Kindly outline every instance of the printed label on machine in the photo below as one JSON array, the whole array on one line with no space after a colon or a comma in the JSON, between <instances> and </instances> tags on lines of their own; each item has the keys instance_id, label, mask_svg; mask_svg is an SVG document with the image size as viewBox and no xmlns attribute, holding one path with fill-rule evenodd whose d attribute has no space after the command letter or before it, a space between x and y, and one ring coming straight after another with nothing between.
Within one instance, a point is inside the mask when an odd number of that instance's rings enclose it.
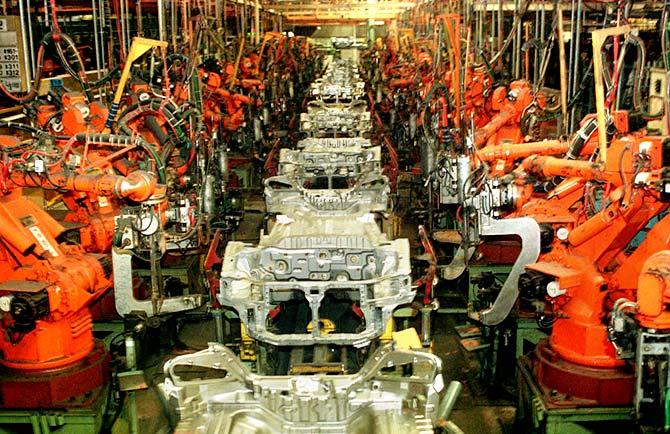
<instances>
[{"instance_id":1,"label":"printed label on machine","mask_svg":"<svg viewBox=\"0 0 670 434\"><path fill-rule=\"evenodd\" d=\"M41 247L50 253L53 258L59 256L57 251L49 241L41 230L36 226L31 226L27 228L31 231L37 242L41 245Z\"/></svg>"},{"instance_id":2,"label":"printed label on machine","mask_svg":"<svg viewBox=\"0 0 670 434\"><path fill-rule=\"evenodd\" d=\"M22 223L33 235L35 239L40 245L42 248L50 253L53 258L59 256L58 252L38 226L36 226L37 221L31 214L20 219Z\"/></svg>"}]
</instances>

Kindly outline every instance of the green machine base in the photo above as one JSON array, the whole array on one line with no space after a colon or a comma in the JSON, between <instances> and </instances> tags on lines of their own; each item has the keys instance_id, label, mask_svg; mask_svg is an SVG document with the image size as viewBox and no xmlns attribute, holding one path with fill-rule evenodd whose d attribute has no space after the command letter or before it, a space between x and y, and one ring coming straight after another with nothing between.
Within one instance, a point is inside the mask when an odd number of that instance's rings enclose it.
<instances>
[{"instance_id":1,"label":"green machine base","mask_svg":"<svg viewBox=\"0 0 670 434\"><path fill-rule=\"evenodd\" d=\"M604 434L629 433L634 432L634 422L633 409L629 407L569 407L553 408L547 405L540 390L527 366L520 358L517 364L518 380L518 396L517 425L521 432L540 434Z\"/></svg>"},{"instance_id":2,"label":"green machine base","mask_svg":"<svg viewBox=\"0 0 670 434\"><path fill-rule=\"evenodd\" d=\"M92 406L86 408L66 409L8 410L0 410L0 434L97 434L101 430L109 393L107 388Z\"/></svg>"}]
</instances>

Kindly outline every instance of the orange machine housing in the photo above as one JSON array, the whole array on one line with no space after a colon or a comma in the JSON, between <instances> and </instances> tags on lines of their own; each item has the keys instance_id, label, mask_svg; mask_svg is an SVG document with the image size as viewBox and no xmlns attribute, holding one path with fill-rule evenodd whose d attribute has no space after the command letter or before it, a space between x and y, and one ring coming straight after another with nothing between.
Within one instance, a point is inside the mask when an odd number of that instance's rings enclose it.
<instances>
[{"instance_id":1,"label":"orange machine housing","mask_svg":"<svg viewBox=\"0 0 670 434\"><path fill-rule=\"evenodd\" d=\"M529 83L523 80L511 82L509 88L503 87L496 88L493 92L491 98L491 108L493 115L489 122L475 131L475 142L476 146L493 145L504 143L520 143L525 140L520 126L523 113L535 100L542 109L546 104L546 98L542 95L534 96Z\"/></svg>"},{"instance_id":2,"label":"orange machine housing","mask_svg":"<svg viewBox=\"0 0 670 434\"><path fill-rule=\"evenodd\" d=\"M221 75L214 72L208 72L200 71L204 83L203 94L203 117L205 121L210 127L210 131L217 131L219 123L225 131L236 131L240 129L245 121L245 107L258 103L251 97L233 92L225 88L225 83ZM242 85L252 88L255 86L263 87L259 80L243 80Z\"/></svg>"},{"instance_id":3,"label":"orange machine housing","mask_svg":"<svg viewBox=\"0 0 670 434\"><path fill-rule=\"evenodd\" d=\"M104 351L93 339L91 318L87 307L107 291L110 286L111 265L108 256L88 254L77 246L60 244L55 240L65 229L35 203L22 196L21 189L14 189L0 198L0 237L3 241L0 248L0 307L2 311L0 346L0 363L5 369L0 376L0 408L26 408L64 406L82 402L76 399L86 394L91 398L101 391L107 380L108 370L108 359Z\"/></svg>"},{"instance_id":4,"label":"orange machine housing","mask_svg":"<svg viewBox=\"0 0 670 434\"><path fill-rule=\"evenodd\" d=\"M49 122L60 114L60 130L55 132L67 135L72 135L83 132L98 133L103 131L105 121L108 115L108 109L104 104L98 101L88 103L84 95L78 92L65 92L61 98L61 104L62 108L60 113L57 109L55 105L49 104L41 105L37 107L37 120L40 125L45 128L54 128Z\"/></svg>"},{"instance_id":5,"label":"orange machine housing","mask_svg":"<svg viewBox=\"0 0 670 434\"><path fill-rule=\"evenodd\" d=\"M87 173L66 172L59 166L49 167L49 177L28 176L21 170L13 170L11 161L0 165L6 172L0 173L0 187L6 190L18 187L33 187L51 189L58 186L59 196L70 211L65 217L65 221L78 227L80 235L80 245L85 251L93 253L106 253L110 252L114 230L114 218L121 206L120 199L128 199L135 202L141 202L149 198L157 190L157 182L155 176L147 172L124 166L116 161L109 163L108 150L84 143L84 153L77 146L74 137L63 144L58 142L63 152L67 151L89 164L84 168ZM16 136L0 135L0 148L13 148L19 145L20 141ZM110 173L116 171L127 174L123 176Z\"/></svg>"},{"instance_id":6,"label":"orange machine housing","mask_svg":"<svg viewBox=\"0 0 670 434\"><path fill-rule=\"evenodd\" d=\"M649 256L643 264L639 274L637 298L638 310L636 317L641 325L646 328L664 330L670 329L670 312L665 308L670 302L670 250L661 250ZM670 246L670 229L665 234L665 244Z\"/></svg>"}]
</instances>

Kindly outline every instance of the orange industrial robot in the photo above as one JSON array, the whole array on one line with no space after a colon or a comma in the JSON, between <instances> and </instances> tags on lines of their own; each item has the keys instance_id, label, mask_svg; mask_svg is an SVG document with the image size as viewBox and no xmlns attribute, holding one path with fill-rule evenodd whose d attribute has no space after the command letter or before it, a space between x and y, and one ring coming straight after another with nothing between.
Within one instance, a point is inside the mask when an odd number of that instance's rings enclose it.
<instances>
[{"instance_id":1,"label":"orange industrial robot","mask_svg":"<svg viewBox=\"0 0 670 434\"><path fill-rule=\"evenodd\" d=\"M668 152L668 143L660 138L642 137L614 141L608 150L621 158L610 158L603 166L584 161L563 161L550 157L534 157L523 162L528 173L578 178L583 181L596 180L612 190L603 196L601 211L585 216L582 206L565 210L562 219L554 217L555 237L549 250L542 254L536 263L526 266L527 273L519 280L519 289L526 297L538 296L548 302L553 316L553 327L549 340L540 342L533 354L526 360L549 404L556 406L593 406L628 405L633 401L635 372L622 360L609 336L608 318L618 298L635 299L639 275L643 275L643 263L660 251L669 248L668 229L669 219L666 214L669 204L662 191L667 183L663 168ZM541 213L549 199L538 207L531 200L520 213ZM650 231L641 242L635 238L646 230Z\"/></svg>"},{"instance_id":2,"label":"orange industrial robot","mask_svg":"<svg viewBox=\"0 0 670 434\"><path fill-rule=\"evenodd\" d=\"M103 173L83 174L53 169L35 170L34 161L9 162L5 159L1 165L0 188L0 310L1 314L0 359L0 408L65 408L82 406L96 399L103 392L109 376L108 357L103 345L94 341L89 306L110 288L111 261L108 255L88 253L80 246L59 241L65 229L40 206L22 194L22 187L47 187L102 196L143 200L150 196L156 187L156 179L150 174L138 171L128 177ZM20 145L19 139L3 135L0 141L5 152Z\"/></svg>"}]
</instances>

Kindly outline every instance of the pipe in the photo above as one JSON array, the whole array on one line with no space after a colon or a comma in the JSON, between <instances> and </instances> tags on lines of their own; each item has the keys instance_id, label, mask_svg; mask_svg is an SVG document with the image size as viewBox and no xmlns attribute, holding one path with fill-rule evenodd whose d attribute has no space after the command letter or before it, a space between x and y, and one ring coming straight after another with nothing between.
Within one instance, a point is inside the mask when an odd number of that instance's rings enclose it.
<instances>
[{"instance_id":1,"label":"pipe","mask_svg":"<svg viewBox=\"0 0 670 434\"><path fill-rule=\"evenodd\" d=\"M421 308L421 334L422 344L427 347L430 346L432 333L431 330L431 316L434 309L432 305L428 305Z\"/></svg>"},{"instance_id":2,"label":"pipe","mask_svg":"<svg viewBox=\"0 0 670 434\"><path fill-rule=\"evenodd\" d=\"M30 19L26 21L28 21L28 33L30 53L31 63L31 71L29 77L33 78L35 73L36 67L36 61L34 47L35 46L33 36L32 20ZM31 5L30 0L26 0L26 10L29 12L31 9Z\"/></svg>"},{"instance_id":3,"label":"pipe","mask_svg":"<svg viewBox=\"0 0 670 434\"><path fill-rule=\"evenodd\" d=\"M164 0L157 0L158 27L159 29L159 40L166 41L165 17L164 12Z\"/></svg>"},{"instance_id":4,"label":"pipe","mask_svg":"<svg viewBox=\"0 0 670 434\"><path fill-rule=\"evenodd\" d=\"M497 32L498 33L497 38L497 52L500 53L503 51L503 33L504 29L503 20L503 5L502 0L498 0ZM490 61L491 65L495 67L494 61Z\"/></svg>"},{"instance_id":5,"label":"pipe","mask_svg":"<svg viewBox=\"0 0 670 434\"><path fill-rule=\"evenodd\" d=\"M128 397L129 401L128 405L129 431L131 434L135 434L139 433L139 424L137 410L136 392L132 390L128 392ZM132 335L125 336L126 362L126 366L129 371L133 371L137 368L136 351L136 346L135 341Z\"/></svg>"},{"instance_id":6,"label":"pipe","mask_svg":"<svg viewBox=\"0 0 670 434\"><path fill-rule=\"evenodd\" d=\"M514 160L534 154L549 155L560 154L568 152L569 148L568 142L557 140L547 140L543 141L515 144L506 144L494 146L488 146L483 148L478 151L478 155L481 160L487 162L497 160Z\"/></svg>"},{"instance_id":7,"label":"pipe","mask_svg":"<svg viewBox=\"0 0 670 434\"><path fill-rule=\"evenodd\" d=\"M214 175L206 175L204 182L202 198L203 210L206 214L213 215L216 209L216 197L214 183L215 185L215 179Z\"/></svg>"},{"instance_id":8,"label":"pipe","mask_svg":"<svg viewBox=\"0 0 670 434\"><path fill-rule=\"evenodd\" d=\"M224 337L223 316L223 311L220 309L212 309L211 313L214 319L215 325L216 335L216 342L224 344L224 340L225 336Z\"/></svg>"},{"instance_id":9,"label":"pipe","mask_svg":"<svg viewBox=\"0 0 670 434\"><path fill-rule=\"evenodd\" d=\"M34 72L31 68L31 61L29 58L33 53L29 54L28 48L32 51L32 43L29 47L27 35L25 31L22 31L22 43L24 48L23 51L23 59L24 67L26 72L30 77ZM18 0L19 10L20 19L22 28L25 28L26 16L26 12L24 7L23 0Z\"/></svg>"},{"instance_id":10,"label":"pipe","mask_svg":"<svg viewBox=\"0 0 670 434\"><path fill-rule=\"evenodd\" d=\"M450 421L445 421L443 427L444 431L449 434L465 434L465 432L460 429L454 422Z\"/></svg>"},{"instance_id":11,"label":"pipe","mask_svg":"<svg viewBox=\"0 0 670 434\"><path fill-rule=\"evenodd\" d=\"M571 90L569 96L571 100L577 93L577 80L579 68L579 64L578 59L579 55L580 41L582 25L582 0L578 0L576 17L576 23L575 44L573 68L571 72L572 81L571 86ZM575 106L572 106L569 118L569 127L568 131L570 132L574 129L575 117Z\"/></svg>"},{"instance_id":12,"label":"pipe","mask_svg":"<svg viewBox=\"0 0 670 434\"><path fill-rule=\"evenodd\" d=\"M120 198L127 198L136 202L142 202L151 197L159 188L155 176L147 172L141 171L132 172L126 176L107 174L71 174L57 173L43 177L27 176L21 171L12 171L10 175L11 182L19 187L59 188L70 191L94 193L100 196L114 196Z\"/></svg>"},{"instance_id":13,"label":"pipe","mask_svg":"<svg viewBox=\"0 0 670 434\"><path fill-rule=\"evenodd\" d=\"M254 31L255 37L254 39L257 46L260 42L260 2L259 0L255 0L254 9L254 27L255 27Z\"/></svg>"},{"instance_id":14,"label":"pipe","mask_svg":"<svg viewBox=\"0 0 670 434\"><path fill-rule=\"evenodd\" d=\"M569 19L570 27L569 57L569 64L567 70L566 76L561 77L561 80L567 79L566 97L572 96L572 77L570 73L573 69L573 62L577 59L573 56L575 48L575 40L574 36L575 30L575 20L576 6L575 4L576 0L571 0L570 9L570 21ZM559 7L557 11L562 15L563 10ZM562 70L561 73L563 75L564 73Z\"/></svg>"},{"instance_id":15,"label":"pipe","mask_svg":"<svg viewBox=\"0 0 670 434\"><path fill-rule=\"evenodd\" d=\"M136 4L136 25L137 35L139 36L143 36L144 34L143 29L142 10L141 1L137 1Z\"/></svg>"},{"instance_id":16,"label":"pipe","mask_svg":"<svg viewBox=\"0 0 670 434\"><path fill-rule=\"evenodd\" d=\"M558 44L559 52L560 85L561 107L561 115L562 113L561 126L564 134L566 134L568 129L567 114L568 87L569 85L568 78L566 73L565 54L565 43L563 35L563 12L559 5L556 12L558 15L558 32L559 46ZM571 44L572 46L572 39Z\"/></svg>"},{"instance_id":17,"label":"pipe","mask_svg":"<svg viewBox=\"0 0 670 434\"><path fill-rule=\"evenodd\" d=\"M449 419L453 409L463 388L463 384L458 381L451 381L440 403L438 411L438 418L442 419L446 421Z\"/></svg>"},{"instance_id":18,"label":"pipe","mask_svg":"<svg viewBox=\"0 0 670 434\"><path fill-rule=\"evenodd\" d=\"M98 28L99 24L98 19L98 14L96 4L96 0L92 0L93 25L94 29L93 31L94 37L95 54L97 74L98 79L102 78L101 77L102 71L103 66L101 62L100 52L101 48L100 43L101 43L98 32Z\"/></svg>"},{"instance_id":19,"label":"pipe","mask_svg":"<svg viewBox=\"0 0 670 434\"><path fill-rule=\"evenodd\" d=\"M121 52L128 52L128 47L126 37L126 16L125 5L126 5L124 0L115 0L119 2L118 3L117 15L117 19L120 25L120 39L119 43L121 47Z\"/></svg>"},{"instance_id":20,"label":"pipe","mask_svg":"<svg viewBox=\"0 0 670 434\"><path fill-rule=\"evenodd\" d=\"M245 38L243 37L240 42L240 43L234 66L234 68L233 72L229 86L229 90L233 89L237 78L237 74L239 69L239 66L244 49L245 43Z\"/></svg>"},{"instance_id":21,"label":"pipe","mask_svg":"<svg viewBox=\"0 0 670 434\"><path fill-rule=\"evenodd\" d=\"M132 39L131 36L130 23L130 19L129 4L128 0L120 0L124 2L125 6L125 12L126 16L124 20L126 22L125 26L126 32L125 38L126 42L126 47L125 45L126 52L127 52L129 48L129 44ZM137 1L138 4L142 2L138 1Z\"/></svg>"},{"instance_id":22,"label":"pipe","mask_svg":"<svg viewBox=\"0 0 670 434\"><path fill-rule=\"evenodd\" d=\"M606 40L611 36L626 34L631 32L630 26L625 26L601 29L592 32L592 44L594 71L595 93L598 128L599 160L600 163L605 163L607 154L607 133L606 129L607 121L607 115L605 105L605 94L603 82L602 48Z\"/></svg>"},{"instance_id":23,"label":"pipe","mask_svg":"<svg viewBox=\"0 0 670 434\"><path fill-rule=\"evenodd\" d=\"M522 163L523 170L529 174L539 175L545 177L551 177L558 176L566 178L569 177L578 177L587 180L591 180L595 179L604 180L609 177L602 171L600 165L588 161L578 160L568 160L560 158L545 156L534 155L525 159Z\"/></svg>"},{"instance_id":24,"label":"pipe","mask_svg":"<svg viewBox=\"0 0 670 434\"><path fill-rule=\"evenodd\" d=\"M522 34L521 17L519 23L516 28L516 33L515 37L516 45L516 50L512 53L514 53L515 67L514 75L516 79L519 79L521 74L521 64ZM521 10L521 0L517 0L517 3L515 8L516 12Z\"/></svg>"},{"instance_id":25,"label":"pipe","mask_svg":"<svg viewBox=\"0 0 670 434\"><path fill-rule=\"evenodd\" d=\"M104 6L104 0L97 0L99 19L98 28L99 34L101 63L97 68L107 69L107 62L104 44L105 38L104 39L105 31L105 21L106 11Z\"/></svg>"}]
</instances>

